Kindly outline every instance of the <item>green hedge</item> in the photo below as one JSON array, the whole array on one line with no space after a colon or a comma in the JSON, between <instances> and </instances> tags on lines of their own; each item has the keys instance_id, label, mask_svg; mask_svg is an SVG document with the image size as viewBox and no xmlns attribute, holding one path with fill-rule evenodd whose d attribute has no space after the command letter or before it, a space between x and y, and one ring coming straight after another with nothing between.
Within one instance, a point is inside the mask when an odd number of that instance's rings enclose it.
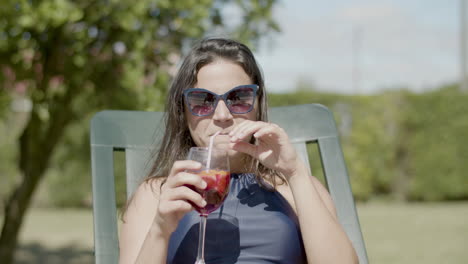
<instances>
[{"instance_id":1,"label":"green hedge","mask_svg":"<svg viewBox=\"0 0 468 264\"><path fill-rule=\"evenodd\" d=\"M468 100L468 96L453 86L424 93L412 93L404 90L400 90L368 96L348 96L304 90L289 94L270 94L270 104L274 106L311 103L322 103L333 111L339 128L344 152L354 193L357 199L363 200L382 195L408 200L448 200L468 198L468 179L465 175L468 168ZM318 164L313 159L311 164Z\"/></svg>"},{"instance_id":2,"label":"green hedge","mask_svg":"<svg viewBox=\"0 0 468 264\"><path fill-rule=\"evenodd\" d=\"M408 156L411 161L408 165L409 189L409 198L420 200L433 200L464 199L468 198L468 98L468 94L459 92L455 87L446 87L448 88L419 95L412 95L408 97L408 111L405 111L406 116L403 128L408 135L407 146Z\"/></svg>"}]
</instances>

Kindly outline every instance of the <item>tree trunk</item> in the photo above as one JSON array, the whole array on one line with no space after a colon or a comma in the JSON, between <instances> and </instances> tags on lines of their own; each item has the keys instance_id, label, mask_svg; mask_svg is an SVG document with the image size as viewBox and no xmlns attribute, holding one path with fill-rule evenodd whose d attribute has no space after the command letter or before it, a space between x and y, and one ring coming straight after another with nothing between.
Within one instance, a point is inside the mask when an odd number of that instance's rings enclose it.
<instances>
[{"instance_id":1,"label":"tree trunk","mask_svg":"<svg viewBox=\"0 0 468 264\"><path fill-rule=\"evenodd\" d=\"M8 264L13 263L14 252L18 241L17 240L26 210L29 206L31 199L42 176L44 172L36 172L24 177L22 182L14 191L10 197L4 211L4 220L0 240L0 258L4 264Z\"/></svg>"},{"instance_id":2,"label":"tree trunk","mask_svg":"<svg viewBox=\"0 0 468 264\"><path fill-rule=\"evenodd\" d=\"M30 204L35 191L42 179L48 166L49 161L58 142L65 131L65 129L72 119L73 113L69 106L71 99L74 94L74 89L69 89L64 97L57 101L55 107L50 110L50 118L48 122L40 119L35 111L32 111L30 120L19 140L20 153L19 164L20 171L23 176L22 181L19 185L12 193L5 208L4 215L4 221L0 238L0 259L2 264L12 264L18 240L18 235L26 212Z\"/></svg>"},{"instance_id":3,"label":"tree trunk","mask_svg":"<svg viewBox=\"0 0 468 264\"><path fill-rule=\"evenodd\" d=\"M4 264L12 263L17 242L17 238L21 227L26 210L30 206L31 199L41 178L44 173L50 153L44 153L40 151L43 142L40 142L40 139L35 137L41 135L36 132L40 131L41 122L35 114L32 114L31 119L19 140L20 146L20 156L19 167L23 177L21 182L11 194L5 207L4 216L4 220L0 240L0 258Z\"/></svg>"}]
</instances>

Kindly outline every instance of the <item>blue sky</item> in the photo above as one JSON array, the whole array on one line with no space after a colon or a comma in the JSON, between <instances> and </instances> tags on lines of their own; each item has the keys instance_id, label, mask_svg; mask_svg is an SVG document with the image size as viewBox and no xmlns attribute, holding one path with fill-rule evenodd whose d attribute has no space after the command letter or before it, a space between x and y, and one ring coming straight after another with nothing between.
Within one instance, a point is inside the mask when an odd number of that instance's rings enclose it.
<instances>
[{"instance_id":1,"label":"blue sky","mask_svg":"<svg viewBox=\"0 0 468 264\"><path fill-rule=\"evenodd\" d=\"M439 85L456 81L460 76L459 63L459 0L413 0L409 1L399 0L330 0L326 1L282 0L274 10L275 17L282 29L281 33L273 36L272 41L265 41L256 54L258 60L264 71L267 86L270 92L291 92L299 81L311 83L318 89L346 93L371 93L386 89L405 87L415 91L433 88Z\"/></svg>"}]
</instances>

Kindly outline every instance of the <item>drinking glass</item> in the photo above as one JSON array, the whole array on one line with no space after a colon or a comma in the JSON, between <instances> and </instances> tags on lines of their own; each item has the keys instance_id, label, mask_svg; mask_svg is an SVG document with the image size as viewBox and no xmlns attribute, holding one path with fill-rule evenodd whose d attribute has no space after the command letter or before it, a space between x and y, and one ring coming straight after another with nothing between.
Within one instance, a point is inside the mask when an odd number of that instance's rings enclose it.
<instances>
[{"instance_id":1,"label":"drinking glass","mask_svg":"<svg viewBox=\"0 0 468 264\"><path fill-rule=\"evenodd\" d=\"M229 191L230 174L229 165L229 160L226 151L214 148L210 149L201 147L192 147L189 152L188 159L202 163L202 169L195 171L189 171L192 173L197 174L207 183L207 187L203 190L190 186L189 187L199 193L200 193L207 203L205 207L202 208L192 203L193 207L200 213L200 220L199 239L197 257L195 264L205 264L204 256L205 233L207 218L207 216L221 206L225 199Z\"/></svg>"}]
</instances>

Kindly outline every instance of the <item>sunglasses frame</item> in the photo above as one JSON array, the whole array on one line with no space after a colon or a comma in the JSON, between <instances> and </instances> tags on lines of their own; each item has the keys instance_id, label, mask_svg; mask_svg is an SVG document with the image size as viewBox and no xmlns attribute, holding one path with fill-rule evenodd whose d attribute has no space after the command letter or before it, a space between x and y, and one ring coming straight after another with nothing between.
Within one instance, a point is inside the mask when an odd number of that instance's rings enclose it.
<instances>
[{"instance_id":1,"label":"sunglasses frame","mask_svg":"<svg viewBox=\"0 0 468 264\"><path fill-rule=\"evenodd\" d=\"M258 85L254 84L251 84L247 85L243 85L237 86L231 89L225 93L221 95L215 93L205 89L201 88L191 88L184 90L183 95L184 93L184 99L185 103L192 115L199 116L208 116L214 113L217 107L219 100L222 99L225 103L230 113L235 114L245 114L251 112L254 107L255 101L259 87ZM242 88L252 88L253 90L253 102L251 106L248 111L244 112L232 112L227 102L227 97L232 91ZM215 101L213 106L213 110L208 114L204 114L204 115L194 113L191 108L189 103L188 96L189 92L200 91L206 92L214 96L215 97Z\"/></svg>"}]
</instances>

